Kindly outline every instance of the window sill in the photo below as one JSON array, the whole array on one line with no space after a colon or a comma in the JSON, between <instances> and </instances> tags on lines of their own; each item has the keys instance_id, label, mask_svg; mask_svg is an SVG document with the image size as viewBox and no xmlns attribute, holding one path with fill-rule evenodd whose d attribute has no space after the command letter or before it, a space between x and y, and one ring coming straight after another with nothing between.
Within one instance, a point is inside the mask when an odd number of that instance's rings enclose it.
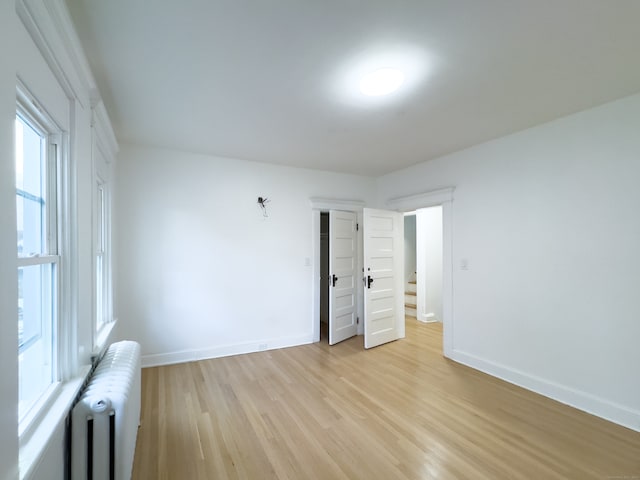
<instances>
[{"instance_id":1,"label":"window sill","mask_svg":"<svg viewBox=\"0 0 640 480\"><path fill-rule=\"evenodd\" d=\"M113 333L115 333L115 328L119 320L115 319L103 325L98 334L92 353L93 358L100 355L105 348L107 346L111 343L110 341Z\"/></svg>"},{"instance_id":2,"label":"window sill","mask_svg":"<svg viewBox=\"0 0 640 480\"><path fill-rule=\"evenodd\" d=\"M81 368L78 376L62 384L56 396L48 401L47 411L38 424L29 429L27 433L20 438L19 464L20 468L20 480L29 479L41 461L45 453L55 431L65 420L73 401L80 390L89 372L90 367L86 366Z\"/></svg>"}]
</instances>

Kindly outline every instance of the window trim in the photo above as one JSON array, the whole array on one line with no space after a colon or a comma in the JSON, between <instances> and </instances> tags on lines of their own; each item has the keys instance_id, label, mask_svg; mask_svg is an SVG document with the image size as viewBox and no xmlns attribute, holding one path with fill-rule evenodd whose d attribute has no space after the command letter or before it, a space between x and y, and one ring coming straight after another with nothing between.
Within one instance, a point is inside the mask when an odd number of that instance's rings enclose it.
<instances>
[{"instance_id":1,"label":"window trim","mask_svg":"<svg viewBox=\"0 0 640 480\"><path fill-rule=\"evenodd\" d=\"M107 183L103 180L99 174L96 174L95 189L95 206L94 255L94 277L95 303L94 308L95 312L94 327L95 332L94 345L99 347L101 334L107 324L111 321L109 313L109 269L107 233L108 228L107 205ZM101 278L98 280L98 259L101 259L102 265Z\"/></svg>"},{"instance_id":2,"label":"window trim","mask_svg":"<svg viewBox=\"0 0 640 480\"><path fill-rule=\"evenodd\" d=\"M102 350L115 325L113 301L112 228L111 181L111 165L110 156L106 153L99 128L99 121L94 108L93 112L92 138L93 198L93 231L92 235L93 253L93 320L92 324L93 336L93 351L94 355ZM103 265L102 280L102 312L103 322L98 321L98 290L97 267L100 241L101 239ZM98 224L100 217L99 213L99 191L103 191L103 223L101 228Z\"/></svg>"},{"instance_id":3,"label":"window trim","mask_svg":"<svg viewBox=\"0 0 640 480\"><path fill-rule=\"evenodd\" d=\"M47 418L49 410L59 397L65 382L74 377L77 358L74 352L76 310L73 301L74 272L72 268L75 263L72 245L77 228L71 220L75 207L75 191L72 186L69 134L58 125L18 77L16 87L16 113L32 126L36 126L46 138L47 156L47 196L54 195L56 207L47 209L47 255L18 256L18 267L50 263L55 266L54 320L52 326L52 382L18 422L18 437L21 445L29 441L33 434Z\"/></svg>"}]
</instances>

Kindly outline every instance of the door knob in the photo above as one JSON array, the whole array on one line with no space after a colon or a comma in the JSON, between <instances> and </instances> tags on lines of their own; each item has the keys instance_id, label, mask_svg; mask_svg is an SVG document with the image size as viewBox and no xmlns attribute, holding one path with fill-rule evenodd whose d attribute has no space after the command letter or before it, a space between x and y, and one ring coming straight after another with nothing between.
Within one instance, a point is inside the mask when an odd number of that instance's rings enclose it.
<instances>
[{"instance_id":1,"label":"door knob","mask_svg":"<svg viewBox=\"0 0 640 480\"><path fill-rule=\"evenodd\" d=\"M338 279L338 278L334 273L332 276L332 286L335 287L336 283Z\"/></svg>"},{"instance_id":2,"label":"door knob","mask_svg":"<svg viewBox=\"0 0 640 480\"><path fill-rule=\"evenodd\" d=\"M372 282L373 284L374 279L369 275L367 277L367 288L370 289Z\"/></svg>"}]
</instances>

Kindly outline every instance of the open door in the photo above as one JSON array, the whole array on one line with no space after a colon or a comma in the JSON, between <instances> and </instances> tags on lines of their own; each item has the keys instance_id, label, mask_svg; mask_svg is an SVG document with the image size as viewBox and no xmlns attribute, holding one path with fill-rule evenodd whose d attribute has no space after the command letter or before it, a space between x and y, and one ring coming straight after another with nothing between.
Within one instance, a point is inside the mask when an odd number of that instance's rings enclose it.
<instances>
[{"instance_id":1,"label":"open door","mask_svg":"<svg viewBox=\"0 0 640 480\"><path fill-rule=\"evenodd\" d=\"M363 215L364 269L365 293L364 326L365 348L371 348L404 337L404 293L403 282L404 218L402 213L364 208Z\"/></svg>"},{"instance_id":2,"label":"open door","mask_svg":"<svg viewBox=\"0 0 640 480\"><path fill-rule=\"evenodd\" d=\"M356 300L357 262L356 252L357 246L357 220L355 212L329 211L329 344L333 345L357 334Z\"/></svg>"}]
</instances>

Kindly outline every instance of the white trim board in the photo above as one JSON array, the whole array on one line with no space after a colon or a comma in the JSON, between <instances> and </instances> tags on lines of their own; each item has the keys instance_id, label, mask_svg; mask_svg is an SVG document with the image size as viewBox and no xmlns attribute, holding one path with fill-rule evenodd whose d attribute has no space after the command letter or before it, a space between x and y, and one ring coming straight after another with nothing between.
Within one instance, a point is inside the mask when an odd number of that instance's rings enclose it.
<instances>
[{"instance_id":1,"label":"white trim board","mask_svg":"<svg viewBox=\"0 0 640 480\"><path fill-rule=\"evenodd\" d=\"M420 315L420 319L419 317L418 320L424 323L436 323L440 321L433 312L429 312L431 313L425 313L424 315Z\"/></svg>"},{"instance_id":2,"label":"white trim board","mask_svg":"<svg viewBox=\"0 0 640 480\"><path fill-rule=\"evenodd\" d=\"M311 197L309 201L311 205L312 209L325 211L332 210L339 210L360 211L365 207L365 202L360 200L341 199L318 197Z\"/></svg>"},{"instance_id":3,"label":"white trim board","mask_svg":"<svg viewBox=\"0 0 640 480\"><path fill-rule=\"evenodd\" d=\"M297 346L313 343L313 338L309 335L299 336L248 342L197 349L185 350L160 354L152 354L142 355L141 362L143 368L182 363L190 362L223 357L237 355Z\"/></svg>"},{"instance_id":4,"label":"white trim board","mask_svg":"<svg viewBox=\"0 0 640 480\"><path fill-rule=\"evenodd\" d=\"M457 362L538 394L625 427L640 432L640 411L615 403L597 396L562 385L476 356L459 350L453 350L449 358Z\"/></svg>"},{"instance_id":5,"label":"white trim board","mask_svg":"<svg viewBox=\"0 0 640 480\"><path fill-rule=\"evenodd\" d=\"M387 207L395 210L408 212L423 208L427 208L433 206L441 205L445 203L453 201L453 194L456 187L448 187L407 196L397 197L389 199L386 203Z\"/></svg>"},{"instance_id":6,"label":"white trim board","mask_svg":"<svg viewBox=\"0 0 640 480\"><path fill-rule=\"evenodd\" d=\"M63 0L17 0L16 5L16 12L64 90L68 97L77 99L84 108L88 107L90 103L88 92L97 91L96 83L67 9Z\"/></svg>"},{"instance_id":7,"label":"white trim board","mask_svg":"<svg viewBox=\"0 0 640 480\"><path fill-rule=\"evenodd\" d=\"M119 150L119 146L109 118L107 110L101 100L98 100L98 103L92 106L92 126L94 126L96 145L102 152L107 163L112 163L116 156Z\"/></svg>"}]
</instances>

